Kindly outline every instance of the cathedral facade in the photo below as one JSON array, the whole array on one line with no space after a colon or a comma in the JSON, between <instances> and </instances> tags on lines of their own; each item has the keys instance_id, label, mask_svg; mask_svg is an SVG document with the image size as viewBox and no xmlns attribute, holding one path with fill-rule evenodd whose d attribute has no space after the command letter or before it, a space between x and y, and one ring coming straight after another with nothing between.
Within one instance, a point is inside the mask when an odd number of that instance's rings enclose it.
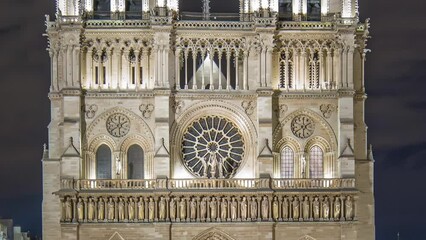
<instances>
[{"instance_id":1,"label":"cathedral facade","mask_svg":"<svg viewBox=\"0 0 426 240\"><path fill-rule=\"evenodd\" d=\"M289 240L374 240L373 156L367 145L367 127L364 121L365 104L364 71L369 24L358 21L358 0L81 0L57 0L57 14L53 21L46 15L47 33L51 63L51 121L48 128L49 140L43 155L43 238L47 240L137 240L141 239L206 240L278 239Z\"/></svg>"}]
</instances>

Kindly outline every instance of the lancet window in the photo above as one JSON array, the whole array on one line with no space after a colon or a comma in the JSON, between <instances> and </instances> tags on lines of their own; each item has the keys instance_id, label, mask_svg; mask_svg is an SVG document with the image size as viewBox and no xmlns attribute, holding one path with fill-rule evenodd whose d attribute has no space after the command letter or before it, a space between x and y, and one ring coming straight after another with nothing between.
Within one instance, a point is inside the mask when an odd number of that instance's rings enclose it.
<instances>
[{"instance_id":1,"label":"lancet window","mask_svg":"<svg viewBox=\"0 0 426 240\"><path fill-rule=\"evenodd\" d=\"M140 19L142 16L142 0L126 0L125 5L126 15L126 19Z\"/></svg>"},{"instance_id":2,"label":"lancet window","mask_svg":"<svg viewBox=\"0 0 426 240\"><path fill-rule=\"evenodd\" d=\"M286 146L282 149L281 154L281 178L293 178L294 176L294 151L288 146Z\"/></svg>"},{"instance_id":3,"label":"lancet window","mask_svg":"<svg viewBox=\"0 0 426 240\"><path fill-rule=\"evenodd\" d=\"M307 0L307 20L310 21L320 21L321 19L321 0Z\"/></svg>"},{"instance_id":4,"label":"lancet window","mask_svg":"<svg viewBox=\"0 0 426 240\"><path fill-rule=\"evenodd\" d=\"M321 61L319 58L323 56L319 52L314 50L310 50L308 66L308 70L309 88L312 89L320 89L320 65Z\"/></svg>"},{"instance_id":5,"label":"lancet window","mask_svg":"<svg viewBox=\"0 0 426 240\"><path fill-rule=\"evenodd\" d=\"M96 154L96 179L111 179L111 175L112 169L111 171L112 161L112 154L110 148L106 145L103 144L97 149Z\"/></svg>"},{"instance_id":6,"label":"lancet window","mask_svg":"<svg viewBox=\"0 0 426 240\"><path fill-rule=\"evenodd\" d=\"M92 55L93 61L93 70L94 68L93 77L94 81L92 84L95 86L102 87L106 85L107 83L107 79L106 64L108 60L108 56L107 55L106 50L95 50Z\"/></svg>"},{"instance_id":7,"label":"lancet window","mask_svg":"<svg viewBox=\"0 0 426 240\"><path fill-rule=\"evenodd\" d=\"M279 0L279 6L278 4L279 9L279 13L278 11L279 16L279 20L284 21L288 21L292 20L293 15L293 11L292 0Z\"/></svg>"},{"instance_id":8,"label":"lancet window","mask_svg":"<svg viewBox=\"0 0 426 240\"><path fill-rule=\"evenodd\" d=\"M323 178L324 176L323 164L324 160L324 155L323 151L319 146L315 145L310 149L309 156L309 167L310 177L313 178Z\"/></svg>"},{"instance_id":9,"label":"lancet window","mask_svg":"<svg viewBox=\"0 0 426 240\"><path fill-rule=\"evenodd\" d=\"M140 146L135 144L135 145L130 146L127 152L127 175L128 179L143 179L144 177L144 152L143 150Z\"/></svg>"},{"instance_id":10,"label":"lancet window","mask_svg":"<svg viewBox=\"0 0 426 240\"><path fill-rule=\"evenodd\" d=\"M279 66L280 72L280 78L279 87L285 89L292 89L295 87L294 84L294 69L293 56L293 52L287 49L282 51L281 50Z\"/></svg>"},{"instance_id":11,"label":"lancet window","mask_svg":"<svg viewBox=\"0 0 426 240\"><path fill-rule=\"evenodd\" d=\"M111 15L111 5L110 0L93 0L93 8L94 18L97 19L109 19Z\"/></svg>"}]
</instances>

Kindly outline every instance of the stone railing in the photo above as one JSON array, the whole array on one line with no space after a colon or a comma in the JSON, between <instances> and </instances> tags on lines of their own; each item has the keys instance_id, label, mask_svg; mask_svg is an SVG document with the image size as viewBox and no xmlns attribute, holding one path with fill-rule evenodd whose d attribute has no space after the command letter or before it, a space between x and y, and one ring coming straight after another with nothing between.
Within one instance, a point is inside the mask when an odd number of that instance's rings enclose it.
<instances>
[{"instance_id":1,"label":"stone railing","mask_svg":"<svg viewBox=\"0 0 426 240\"><path fill-rule=\"evenodd\" d=\"M275 189L334 189L355 188L355 179L272 179L272 188Z\"/></svg>"},{"instance_id":2,"label":"stone railing","mask_svg":"<svg viewBox=\"0 0 426 240\"><path fill-rule=\"evenodd\" d=\"M302 22L294 21L288 21L284 22L279 22L278 25L278 29L283 30L298 30L302 29L309 30L333 30L335 26L336 25L332 22L312 22L306 21Z\"/></svg>"},{"instance_id":3,"label":"stone railing","mask_svg":"<svg viewBox=\"0 0 426 240\"><path fill-rule=\"evenodd\" d=\"M151 24L149 20L90 20L86 21L86 27L89 28L146 28L150 27Z\"/></svg>"},{"instance_id":4,"label":"stone railing","mask_svg":"<svg viewBox=\"0 0 426 240\"><path fill-rule=\"evenodd\" d=\"M254 26L253 22L228 21L179 21L175 23L175 25L177 29L231 29L248 30L252 29Z\"/></svg>"},{"instance_id":5,"label":"stone railing","mask_svg":"<svg viewBox=\"0 0 426 240\"><path fill-rule=\"evenodd\" d=\"M261 178L257 179L146 179L139 180L111 179L100 179L96 180L92 179L84 179L80 180L70 179L61 179L61 189L88 190L103 190L120 189L125 190L140 189L155 190L153 189L174 190L192 190L215 189L225 189L246 190L261 189L276 190L299 189L351 189L355 188L355 179L278 179Z\"/></svg>"}]
</instances>

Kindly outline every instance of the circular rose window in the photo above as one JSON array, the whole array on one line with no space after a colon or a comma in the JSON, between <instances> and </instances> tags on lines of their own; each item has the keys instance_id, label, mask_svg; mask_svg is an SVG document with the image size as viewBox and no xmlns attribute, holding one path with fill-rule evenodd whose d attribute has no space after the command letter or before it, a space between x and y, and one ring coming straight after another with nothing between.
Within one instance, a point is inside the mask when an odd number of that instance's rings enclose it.
<instances>
[{"instance_id":1,"label":"circular rose window","mask_svg":"<svg viewBox=\"0 0 426 240\"><path fill-rule=\"evenodd\" d=\"M244 143L242 135L237 126L232 122L225 118L217 116L206 116L195 121L191 124L183 135L182 146L183 161L186 168L194 175L198 177L213 178L229 178L233 176L243 160L244 152Z\"/></svg>"}]
</instances>

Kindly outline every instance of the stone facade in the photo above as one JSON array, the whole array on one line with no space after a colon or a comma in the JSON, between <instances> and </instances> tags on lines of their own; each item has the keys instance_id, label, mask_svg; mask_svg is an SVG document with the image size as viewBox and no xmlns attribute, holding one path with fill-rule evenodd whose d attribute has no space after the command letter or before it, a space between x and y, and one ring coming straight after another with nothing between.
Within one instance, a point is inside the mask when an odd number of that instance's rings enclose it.
<instances>
[{"instance_id":1,"label":"stone facade","mask_svg":"<svg viewBox=\"0 0 426 240\"><path fill-rule=\"evenodd\" d=\"M95 239L127 240L136 239L224 239L228 240L249 239L337 239L374 239L373 158L367 148L366 125L364 121L364 67L369 23L359 22L357 1L282 0L262 1L242 0L236 14L228 16L210 12L209 1L205 0L203 13L185 13L178 1L142 0L138 1L58 0L56 20L46 19L52 77L49 97L51 101L51 122L49 126L49 142L43 154L43 238L48 240Z\"/></svg>"}]
</instances>

